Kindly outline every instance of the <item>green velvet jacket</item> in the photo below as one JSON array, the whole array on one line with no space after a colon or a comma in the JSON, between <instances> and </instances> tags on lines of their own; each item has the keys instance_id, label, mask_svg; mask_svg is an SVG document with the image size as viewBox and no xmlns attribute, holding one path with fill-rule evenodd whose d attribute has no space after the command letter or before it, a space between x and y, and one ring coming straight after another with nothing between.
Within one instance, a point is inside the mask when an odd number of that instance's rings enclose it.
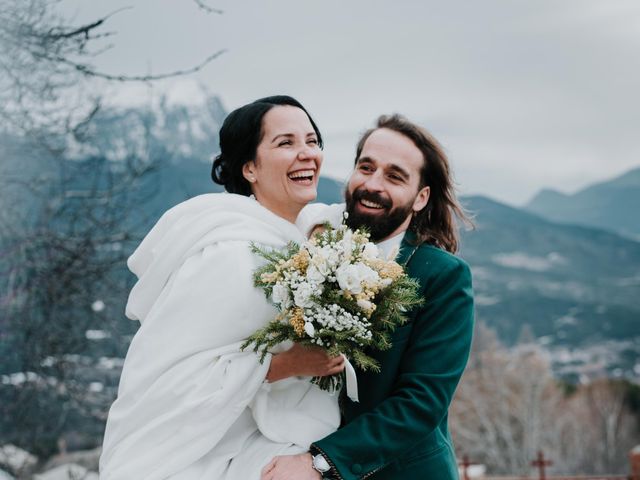
<instances>
[{"instance_id":1,"label":"green velvet jacket","mask_svg":"<svg viewBox=\"0 0 640 480\"><path fill-rule=\"evenodd\" d=\"M458 480L458 468L448 428L448 409L468 359L473 332L473 298L470 270L463 260L441 249L424 244L417 247L411 244L416 237L408 231L402 242L398 258L400 264L406 263L408 274L419 281L425 301L425 305L408 313L409 321L393 333L391 350L374 353L383 370L379 373L358 372L359 404L345 398L343 410L344 415L342 428L312 445L312 450L321 452L338 473L337 478L348 480L369 478L373 480Z\"/></svg>"}]
</instances>

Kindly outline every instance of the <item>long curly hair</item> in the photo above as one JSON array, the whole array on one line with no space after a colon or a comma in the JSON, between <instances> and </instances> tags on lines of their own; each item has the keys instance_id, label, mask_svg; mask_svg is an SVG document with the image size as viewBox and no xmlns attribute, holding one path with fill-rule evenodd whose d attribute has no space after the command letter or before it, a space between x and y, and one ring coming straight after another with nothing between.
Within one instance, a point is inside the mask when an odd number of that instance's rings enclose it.
<instances>
[{"instance_id":1,"label":"long curly hair","mask_svg":"<svg viewBox=\"0 0 640 480\"><path fill-rule=\"evenodd\" d=\"M416 233L417 243L426 243L434 245L452 253L458 252L459 244L458 220L468 226L473 226L471 219L460 204L456 196L451 172L448 159L442 147L428 131L410 121L404 116L397 114L380 116L377 120L375 127L366 131L361 138L357 146L356 163L360 156L366 141L375 130L383 128L389 129L401 134L410 139L423 154L424 160L420 181L420 189L426 186L430 186L430 194L427 206L420 211L415 213L408 229Z\"/></svg>"}]
</instances>

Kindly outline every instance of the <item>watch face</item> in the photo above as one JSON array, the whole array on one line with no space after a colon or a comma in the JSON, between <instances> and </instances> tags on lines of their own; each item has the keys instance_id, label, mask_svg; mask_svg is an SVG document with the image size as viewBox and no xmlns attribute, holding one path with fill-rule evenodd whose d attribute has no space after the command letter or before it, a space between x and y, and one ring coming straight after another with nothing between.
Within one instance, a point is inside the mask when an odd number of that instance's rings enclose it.
<instances>
[{"instance_id":1,"label":"watch face","mask_svg":"<svg viewBox=\"0 0 640 480\"><path fill-rule=\"evenodd\" d=\"M326 460L323 456L319 454L313 457L313 468L319 472L324 473L330 470L331 467L328 464Z\"/></svg>"}]
</instances>

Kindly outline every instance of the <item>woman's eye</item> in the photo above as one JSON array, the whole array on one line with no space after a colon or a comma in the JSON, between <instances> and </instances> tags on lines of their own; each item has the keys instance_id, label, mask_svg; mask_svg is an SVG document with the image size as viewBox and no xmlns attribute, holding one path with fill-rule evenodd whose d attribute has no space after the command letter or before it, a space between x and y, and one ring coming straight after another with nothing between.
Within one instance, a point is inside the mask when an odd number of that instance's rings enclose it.
<instances>
[{"instance_id":1,"label":"woman's eye","mask_svg":"<svg viewBox=\"0 0 640 480\"><path fill-rule=\"evenodd\" d=\"M308 143L310 143L316 145L318 144L318 140L314 138L310 139L309 138Z\"/></svg>"},{"instance_id":2,"label":"woman's eye","mask_svg":"<svg viewBox=\"0 0 640 480\"><path fill-rule=\"evenodd\" d=\"M289 140L285 140L281 142L280 141L279 146L291 145L293 143Z\"/></svg>"}]
</instances>

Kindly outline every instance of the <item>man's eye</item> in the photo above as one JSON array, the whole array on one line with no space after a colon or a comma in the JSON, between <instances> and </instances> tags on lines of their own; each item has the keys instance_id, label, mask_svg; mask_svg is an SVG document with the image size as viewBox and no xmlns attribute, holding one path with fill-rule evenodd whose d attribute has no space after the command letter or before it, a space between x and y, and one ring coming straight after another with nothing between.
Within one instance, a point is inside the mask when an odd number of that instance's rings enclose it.
<instances>
[{"instance_id":1,"label":"man's eye","mask_svg":"<svg viewBox=\"0 0 640 480\"><path fill-rule=\"evenodd\" d=\"M404 179L398 175L394 174L390 174L389 177L391 179L394 181L401 181Z\"/></svg>"},{"instance_id":2,"label":"man's eye","mask_svg":"<svg viewBox=\"0 0 640 480\"><path fill-rule=\"evenodd\" d=\"M372 171L372 168L370 166L366 165L361 165L360 168L361 171L368 172Z\"/></svg>"}]
</instances>

